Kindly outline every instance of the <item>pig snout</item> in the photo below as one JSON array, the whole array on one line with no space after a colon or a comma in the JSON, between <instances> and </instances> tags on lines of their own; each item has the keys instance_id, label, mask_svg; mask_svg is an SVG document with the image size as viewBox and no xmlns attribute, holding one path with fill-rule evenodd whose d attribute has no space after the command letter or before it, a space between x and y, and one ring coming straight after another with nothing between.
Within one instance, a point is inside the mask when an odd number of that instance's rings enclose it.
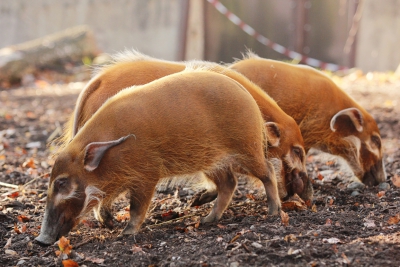
<instances>
[{"instance_id":1,"label":"pig snout","mask_svg":"<svg viewBox=\"0 0 400 267\"><path fill-rule=\"evenodd\" d=\"M42 244L46 245L50 245L54 243L57 240L59 231L59 223L57 219L57 214L53 213L54 212L49 212L46 210L42 224L41 229L40 235L39 236L35 238L35 240Z\"/></svg>"},{"instance_id":2,"label":"pig snout","mask_svg":"<svg viewBox=\"0 0 400 267\"><path fill-rule=\"evenodd\" d=\"M291 174L292 178L292 188L293 192L299 195L301 195L304 189L304 184L301 176L302 176L300 172L297 170L293 170Z\"/></svg>"}]
</instances>

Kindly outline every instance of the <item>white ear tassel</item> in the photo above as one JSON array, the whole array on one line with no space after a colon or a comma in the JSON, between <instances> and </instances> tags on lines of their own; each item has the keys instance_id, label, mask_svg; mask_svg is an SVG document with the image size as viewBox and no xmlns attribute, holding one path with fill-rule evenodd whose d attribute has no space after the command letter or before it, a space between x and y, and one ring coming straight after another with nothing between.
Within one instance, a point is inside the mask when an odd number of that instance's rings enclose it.
<instances>
[{"instance_id":1,"label":"white ear tassel","mask_svg":"<svg viewBox=\"0 0 400 267\"><path fill-rule=\"evenodd\" d=\"M336 120L339 116L345 115L349 116L352 121L358 132L362 132L363 130L363 125L362 127L363 121L362 113L356 108L348 108L340 111L333 116L330 122L330 128L334 133L336 130L334 127ZM357 118L354 114L354 112L356 112L359 114L359 118Z\"/></svg>"}]
</instances>

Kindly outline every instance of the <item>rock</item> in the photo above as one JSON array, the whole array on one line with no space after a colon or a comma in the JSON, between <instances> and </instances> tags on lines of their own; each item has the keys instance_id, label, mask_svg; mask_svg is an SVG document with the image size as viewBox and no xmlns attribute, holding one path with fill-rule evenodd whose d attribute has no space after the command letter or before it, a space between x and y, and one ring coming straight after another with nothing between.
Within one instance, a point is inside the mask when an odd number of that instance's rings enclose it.
<instances>
[{"instance_id":1,"label":"rock","mask_svg":"<svg viewBox=\"0 0 400 267\"><path fill-rule=\"evenodd\" d=\"M383 182L379 184L379 189L384 190L389 190L390 189L390 185L388 183L384 182Z\"/></svg>"},{"instance_id":2,"label":"rock","mask_svg":"<svg viewBox=\"0 0 400 267\"><path fill-rule=\"evenodd\" d=\"M260 248L264 247L260 244L256 242L251 243L252 246L256 248Z\"/></svg>"},{"instance_id":3,"label":"rock","mask_svg":"<svg viewBox=\"0 0 400 267\"><path fill-rule=\"evenodd\" d=\"M334 173L334 170L328 170L330 169L326 170L323 170L319 172L321 175L325 177L326 176L330 175Z\"/></svg>"},{"instance_id":4,"label":"rock","mask_svg":"<svg viewBox=\"0 0 400 267\"><path fill-rule=\"evenodd\" d=\"M19 262L18 260L17 267L18 265L22 265L27 261L23 260L20 260Z\"/></svg>"},{"instance_id":5,"label":"rock","mask_svg":"<svg viewBox=\"0 0 400 267\"><path fill-rule=\"evenodd\" d=\"M354 182L350 183L347 187L347 189L352 190L361 190L365 188L365 184L364 184L360 182Z\"/></svg>"},{"instance_id":6,"label":"rock","mask_svg":"<svg viewBox=\"0 0 400 267\"><path fill-rule=\"evenodd\" d=\"M231 262L229 266L232 267L239 267L240 266L239 262L238 262L234 261L236 262Z\"/></svg>"},{"instance_id":7,"label":"rock","mask_svg":"<svg viewBox=\"0 0 400 267\"><path fill-rule=\"evenodd\" d=\"M8 249L7 248L4 252L6 253L4 254L13 255L18 255L18 253L16 251Z\"/></svg>"},{"instance_id":8,"label":"rock","mask_svg":"<svg viewBox=\"0 0 400 267\"><path fill-rule=\"evenodd\" d=\"M356 196L360 195L360 192L358 191L353 191L351 194L351 196L355 197Z\"/></svg>"}]
</instances>

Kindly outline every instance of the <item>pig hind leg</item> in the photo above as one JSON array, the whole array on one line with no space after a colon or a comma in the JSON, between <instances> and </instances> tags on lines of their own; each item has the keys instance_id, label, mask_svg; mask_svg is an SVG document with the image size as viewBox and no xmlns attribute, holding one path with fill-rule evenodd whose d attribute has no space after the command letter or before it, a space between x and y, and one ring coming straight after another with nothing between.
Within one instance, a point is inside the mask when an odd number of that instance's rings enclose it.
<instances>
[{"instance_id":1,"label":"pig hind leg","mask_svg":"<svg viewBox=\"0 0 400 267\"><path fill-rule=\"evenodd\" d=\"M212 189L213 190L203 190L203 191L196 194L193 198L193 200L190 206L192 207L199 206L203 205L212 201L216 199L218 195L218 193L216 190Z\"/></svg>"},{"instance_id":2,"label":"pig hind leg","mask_svg":"<svg viewBox=\"0 0 400 267\"><path fill-rule=\"evenodd\" d=\"M234 192L237 185L237 180L232 171L230 167L229 168L225 168L211 171L204 174L216 184L217 190L215 197L217 194L217 198L213 208L209 215L201 219L201 223L209 223L218 221L221 218L224 211L230 203Z\"/></svg>"},{"instance_id":3,"label":"pig hind leg","mask_svg":"<svg viewBox=\"0 0 400 267\"><path fill-rule=\"evenodd\" d=\"M122 232L123 235L128 235L137 233L139 230L141 225L145 219L146 214L155 190L156 184L146 184L146 188L142 187L130 190L130 219L127 225Z\"/></svg>"}]
</instances>

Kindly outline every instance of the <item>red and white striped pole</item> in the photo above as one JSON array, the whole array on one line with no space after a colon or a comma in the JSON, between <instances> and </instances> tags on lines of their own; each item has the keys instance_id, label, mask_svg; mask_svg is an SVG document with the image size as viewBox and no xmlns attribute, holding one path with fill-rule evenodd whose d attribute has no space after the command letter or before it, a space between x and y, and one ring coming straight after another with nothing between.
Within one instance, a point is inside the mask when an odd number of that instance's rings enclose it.
<instances>
[{"instance_id":1,"label":"red and white striped pole","mask_svg":"<svg viewBox=\"0 0 400 267\"><path fill-rule=\"evenodd\" d=\"M314 67L326 70L335 71L348 69L348 67L336 65L337 64L328 63L303 55L297 52L291 50L279 44L272 42L271 40L260 34L256 31L250 26L244 22L237 16L227 9L222 3L217 0L206 0L210 3L222 14L228 18L232 22L239 27L245 32L249 35L255 38L261 43L269 47L275 51L288 57Z\"/></svg>"}]
</instances>

